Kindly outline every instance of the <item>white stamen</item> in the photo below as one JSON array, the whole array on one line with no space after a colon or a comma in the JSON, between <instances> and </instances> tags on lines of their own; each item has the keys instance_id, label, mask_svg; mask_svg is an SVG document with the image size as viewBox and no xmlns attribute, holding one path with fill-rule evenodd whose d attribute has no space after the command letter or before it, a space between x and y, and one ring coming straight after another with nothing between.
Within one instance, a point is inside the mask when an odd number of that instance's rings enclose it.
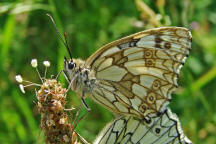
<instances>
[{"instance_id":1,"label":"white stamen","mask_svg":"<svg viewBox=\"0 0 216 144\"><path fill-rule=\"evenodd\" d=\"M42 84L43 82L43 81L39 72L37 68L38 64L37 63L37 59L32 59L31 62L31 66L35 68L36 68L36 70L40 79L41 79Z\"/></svg>"},{"instance_id":2,"label":"white stamen","mask_svg":"<svg viewBox=\"0 0 216 144\"><path fill-rule=\"evenodd\" d=\"M24 82L23 81L22 77L20 76L22 75L16 75L15 78L16 81L20 83Z\"/></svg>"},{"instance_id":3,"label":"white stamen","mask_svg":"<svg viewBox=\"0 0 216 144\"><path fill-rule=\"evenodd\" d=\"M50 67L50 62L48 61L43 61L43 65L44 64L46 68L45 69L44 78L46 78L47 68L48 67Z\"/></svg>"},{"instance_id":4,"label":"white stamen","mask_svg":"<svg viewBox=\"0 0 216 144\"><path fill-rule=\"evenodd\" d=\"M37 59L32 59L31 62L31 66L35 68L37 67Z\"/></svg>"},{"instance_id":5,"label":"white stamen","mask_svg":"<svg viewBox=\"0 0 216 144\"><path fill-rule=\"evenodd\" d=\"M19 86L19 87L22 93L25 93L24 87L21 83Z\"/></svg>"},{"instance_id":6,"label":"white stamen","mask_svg":"<svg viewBox=\"0 0 216 144\"><path fill-rule=\"evenodd\" d=\"M50 67L50 62L48 61L43 61L43 63L45 66L46 67Z\"/></svg>"}]
</instances>

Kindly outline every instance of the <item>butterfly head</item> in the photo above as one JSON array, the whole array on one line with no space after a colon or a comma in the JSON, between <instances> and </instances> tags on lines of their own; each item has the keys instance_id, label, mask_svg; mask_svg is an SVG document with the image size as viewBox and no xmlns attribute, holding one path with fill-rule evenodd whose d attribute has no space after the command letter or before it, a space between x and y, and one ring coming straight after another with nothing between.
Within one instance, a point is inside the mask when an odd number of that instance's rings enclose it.
<instances>
[{"instance_id":1,"label":"butterfly head","mask_svg":"<svg viewBox=\"0 0 216 144\"><path fill-rule=\"evenodd\" d=\"M77 66L74 60L73 59L69 59L69 61L65 56L64 58L64 70L67 76L70 76L67 78L71 79L71 78L74 73Z\"/></svg>"},{"instance_id":2,"label":"butterfly head","mask_svg":"<svg viewBox=\"0 0 216 144\"><path fill-rule=\"evenodd\" d=\"M67 60L65 56L64 61L64 73L66 74L67 80L68 78L70 82L72 82L73 84L72 89L76 91L77 85L77 84L79 85L79 83L74 83L73 82L74 80L78 80L79 82L80 78L81 72L84 68L84 63L86 62L80 59L72 59L72 58L68 60ZM84 100L84 96L86 95L82 95L81 100L86 109L89 111L90 109ZM77 87L81 88L79 86ZM82 89L83 91L85 90L83 89Z\"/></svg>"},{"instance_id":3,"label":"butterfly head","mask_svg":"<svg viewBox=\"0 0 216 144\"><path fill-rule=\"evenodd\" d=\"M74 59L67 60L65 56L64 61L64 67L66 71L71 71L75 69L76 67L76 63L72 60Z\"/></svg>"},{"instance_id":4,"label":"butterfly head","mask_svg":"<svg viewBox=\"0 0 216 144\"><path fill-rule=\"evenodd\" d=\"M79 73L83 67L84 61L83 61L79 59L70 59L68 60L65 56L64 61L64 71L66 72L67 76L69 75L68 79L69 78L73 78L71 77L75 76L75 74Z\"/></svg>"}]
</instances>

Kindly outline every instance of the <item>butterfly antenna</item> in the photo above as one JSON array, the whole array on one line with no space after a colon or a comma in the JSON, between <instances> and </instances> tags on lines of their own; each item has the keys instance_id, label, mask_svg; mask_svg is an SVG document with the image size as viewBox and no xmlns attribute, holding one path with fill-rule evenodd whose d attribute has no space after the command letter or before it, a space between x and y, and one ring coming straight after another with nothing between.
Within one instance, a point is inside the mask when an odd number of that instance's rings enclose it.
<instances>
[{"instance_id":1,"label":"butterfly antenna","mask_svg":"<svg viewBox=\"0 0 216 144\"><path fill-rule=\"evenodd\" d=\"M72 55L70 51L66 38L65 38L66 42L63 39L58 29L58 30L55 22L51 15L47 13L46 15L49 17L52 23L52 22L56 30L56 31L59 36L62 42L62 41L66 48L67 48L67 51L68 51L69 55L72 60ZM65 37L66 37L66 36Z\"/></svg>"},{"instance_id":2,"label":"butterfly antenna","mask_svg":"<svg viewBox=\"0 0 216 144\"><path fill-rule=\"evenodd\" d=\"M71 59L72 59L72 55L70 51L68 42L67 37L67 33L65 32L64 34L65 42L67 46L67 49Z\"/></svg>"}]
</instances>

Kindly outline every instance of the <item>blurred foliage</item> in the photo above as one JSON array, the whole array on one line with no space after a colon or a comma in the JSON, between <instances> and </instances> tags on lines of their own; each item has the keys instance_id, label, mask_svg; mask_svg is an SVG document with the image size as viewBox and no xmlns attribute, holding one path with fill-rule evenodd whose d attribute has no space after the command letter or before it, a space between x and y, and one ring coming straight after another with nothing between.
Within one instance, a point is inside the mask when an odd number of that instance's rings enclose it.
<instances>
[{"instance_id":1,"label":"blurred foliage","mask_svg":"<svg viewBox=\"0 0 216 144\"><path fill-rule=\"evenodd\" d=\"M216 15L216 0L183 0L179 1L163 0L120 0L116 1L104 0L95 0L89 1L76 0L1 0L0 5L0 144L21 143L43 143L43 137L40 130L40 116L36 110L34 102L36 99L33 92L29 91L24 95L20 92L14 78L15 74L22 74L25 79L37 82L39 81L35 71L30 66L30 59L37 58L40 63L44 60L51 60L52 67L48 70L49 74L57 74L63 67L63 55L69 56L65 48L57 35L53 25L45 14L50 13L54 18L60 33L67 32L70 45L73 57L86 58L102 45L129 34L151 28L162 26L181 26L191 28L193 36L192 51L181 73L179 83L180 87L174 95L170 106L174 112L178 114L185 134L196 144L206 143L211 144L216 143L216 82ZM85 119L80 122L77 129L82 136L91 142L106 123L114 117L111 113L87 98L87 101L92 110ZM75 93L69 92L69 102L74 106L80 105L80 100ZM43 67L39 71L44 72ZM87 112L83 109L82 113Z\"/></svg>"}]
</instances>

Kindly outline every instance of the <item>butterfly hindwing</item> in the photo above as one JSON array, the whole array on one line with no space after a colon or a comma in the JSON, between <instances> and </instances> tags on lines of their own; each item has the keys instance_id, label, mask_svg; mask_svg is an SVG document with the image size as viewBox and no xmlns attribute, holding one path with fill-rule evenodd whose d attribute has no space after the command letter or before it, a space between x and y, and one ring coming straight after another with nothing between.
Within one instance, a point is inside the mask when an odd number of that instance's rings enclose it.
<instances>
[{"instance_id":1,"label":"butterfly hindwing","mask_svg":"<svg viewBox=\"0 0 216 144\"><path fill-rule=\"evenodd\" d=\"M103 130L95 142L95 143L100 144L116 143L123 144L144 144L142 143L149 144L157 143L178 144L188 144L192 142L184 135L184 134L181 128L180 123L177 117L168 109L165 112L159 116L153 117L148 121L146 121L129 116L123 116L119 118L117 118Z\"/></svg>"}]
</instances>

